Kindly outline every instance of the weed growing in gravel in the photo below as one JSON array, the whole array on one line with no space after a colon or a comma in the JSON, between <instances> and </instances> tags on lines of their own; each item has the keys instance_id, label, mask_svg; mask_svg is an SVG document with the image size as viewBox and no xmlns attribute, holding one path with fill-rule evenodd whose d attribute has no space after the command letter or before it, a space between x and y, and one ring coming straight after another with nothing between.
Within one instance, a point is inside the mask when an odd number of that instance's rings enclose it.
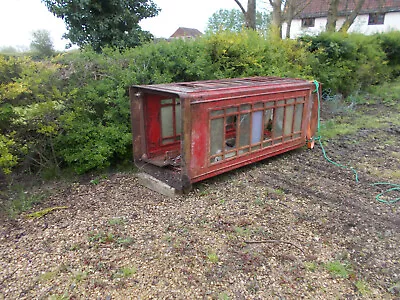
<instances>
[{"instance_id":1,"label":"weed growing in gravel","mask_svg":"<svg viewBox=\"0 0 400 300\"><path fill-rule=\"evenodd\" d=\"M63 293L65 294L57 295L50 295L48 299L51 300L69 300L70 298L69 294L68 293L68 292Z\"/></svg>"},{"instance_id":2,"label":"weed growing in gravel","mask_svg":"<svg viewBox=\"0 0 400 300\"><path fill-rule=\"evenodd\" d=\"M210 261L212 263L217 263L219 260L217 253L214 251L210 251L207 253L207 257L208 261Z\"/></svg>"},{"instance_id":3,"label":"weed growing in gravel","mask_svg":"<svg viewBox=\"0 0 400 300\"><path fill-rule=\"evenodd\" d=\"M285 195L285 194L284 190L283 190L279 188L274 190L275 194L280 195Z\"/></svg>"},{"instance_id":4,"label":"weed growing in gravel","mask_svg":"<svg viewBox=\"0 0 400 300\"><path fill-rule=\"evenodd\" d=\"M133 238L129 237L121 238L120 236L118 239L117 237L116 243L121 246L128 246L132 244L133 244L134 241Z\"/></svg>"},{"instance_id":5,"label":"weed growing in gravel","mask_svg":"<svg viewBox=\"0 0 400 300\"><path fill-rule=\"evenodd\" d=\"M101 232L99 233L93 234L88 238L89 242L96 243L109 243L114 242L115 238L113 234L111 233L107 233Z\"/></svg>"},{"instance_id":6,"label":"weed growing in gravel","mask_svg":"<svg viewBox=\"0 0 400 300\"><path fill-rule=\"evenodd\" d=\"M90 183L94 185L98 185L100 183L100 179L99 178L95 178L95 179L90 180Z\"/></svg>"},{"instance_id":7,"label":"weed growing in gravel","mask_svg":"<svg viewBox=\"0 0 400 300\"><path fill-rule=\"evenodd\" d=\"M369 287L367 283L368 282L366 282L362 280L358 280L357 282L356 280L355 286L357 289L358 293L359 293L363 296L367 296L371 292Z\"/></svg>"},{"instance_id":8,"label":"weed growing in gravel","mask_svg":"<svg viewBox=\"0 0 400 300\"><path fill-rule=\"evenodd\" d=\"M235 233L240 236L249 236L251 234L251 230L249 228L245 228L236 226L234 228Z\"/></svg>"},{"instance_id":9,"label":"weed growing in gravel","mask_svg":"<svg viewBox=\"0 0 400 300\"><path fill-rule=\"evenodd\" d=\"M100 233L93 233L89 235L88 239L89 243L96 244L94 245L105 244L109 244L113 243L116 245L123 246L127 246L131 245L134 241L133 238L129 237L123 237L112 234L114 233L108 232L109 233L102 232L98 232Z\"/></svg>"},{"instance_id":10,"label":"weed growing in gravel","mask_svg":"<svg viewBox=\"0 0 400 300\"><path fill-rule=\"evenodd\" d=\"M397 282L390 287L389 290L392 294L399 295L400 295L400 281L398 282Z\"/></svg>"},{"instance_id":11,"label":"weed growing in gravel","mask_svg":"<svg viewBox=\"0 0 400 300\"><path fill-rule=\"evenodd\" d=\"M38 279L38 281L43 282L48 281L54 278L58 275L59 271L59 269L56 270L47 272L46 272L40 275Z\"/></svg>"},{"instance_id":12,"label":"weed growing in gravel","mask_svg":"<svg viewBox=\"0 0 400 300\"><path fill-rule=\"evenodd\" d=\"M109 225L123 225L125 224L125 220L123 218L117 217L118 218L113 218L108 221Z\"/></svg>"},{"instance_id":13,"label":"weed growing in gravel","mask_svg":"<svg viewBox=\"0 0 400 300\"><path fill-rule=\"evenodd\" d=\"M11 192L10 202L6 205L6 210L8 214L11 218L14 218L22 212L28 211L30 209L35 205L40 203L49 195L46 193L30 193L19 188L15 192Z\"/></svg>"},{"instance_id":14,"label":"weed growing in gravel","mask_svg":"<svg viewBox=\"0 0 400 300\"><path fill-rule=\"evenodd\" d=\"M79 244L72 244L69 248L70 251L76 251L80 249L81 247L81 245Z\"/></svg>"},{"instance_id":15,"label":"weed growing in gravel","mask_svg":"<svg viewBox=\"0 0 400 300\"><path fill-rule=\"evenodd\" d=\"M136 267L123 267L118 270L112 276L113 279L118 278L128 278L133 276L137 271Z\"/></svg>"},{"instance_id":16,"label":"weed growing in gravel","mask_svg":"<svg viewBox=\"0 0 400 300\"><path fill-rule=\"evenodd\" d=\"M264 199L260 198L256 198L254 201L254 204L258 206L264 206L265 202Z\"/></svg>"},{"instance_id":17,"label":"weed growing in gravel","mask_svg":"<svg viewBox=\"0 0 400 300\"><path fill-rule=\"evenodd\" d=\"M223 292L222 292L218 295L218 299L221 300L229 300L231 299L228 294L229 293Z\"/></svg>"},{"instance_id":18,"label":"weed growing in gravel","mask_svg":"<svg viewBox=\"0 0 400 300\"><path fill-rule=\"evenodd\" d=\"M306 262L305 261L304 266L306 269L307 270L313 272L317 270L318 266L319 265L315 262Z\"/></svg>"},{"instance_id":19,"label":"weed growing in gravel","mask_svg":"<svg viewBox=\"0 0 400 300\"><path fill-rule=\"evenodd\" d=\"M72 280L77 283L78 283L86 279L88 275L88 272L76 271L72 271Z\"/></svg>"},{"instance_id":20,"label":"weed growing in gravel","mask_svg":"<svg viewBox=\"0 0 400 300\"><path fill-rule=\"evenodd\" d=\"M351 271L351 267L349 264L341 263L341 262L336 260L336 261L329 262L325 264L325 267L328 272L335 276L347 279L348 278L349 278Z\"/></svg>"}]
</instances>

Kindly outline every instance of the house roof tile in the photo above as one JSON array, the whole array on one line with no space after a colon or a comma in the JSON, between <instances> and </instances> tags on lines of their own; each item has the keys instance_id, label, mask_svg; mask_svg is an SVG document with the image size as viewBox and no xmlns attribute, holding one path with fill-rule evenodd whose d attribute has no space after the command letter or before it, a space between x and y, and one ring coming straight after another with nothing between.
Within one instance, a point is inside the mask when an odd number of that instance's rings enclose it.
<instances>
[{"instance_id":1,"label":"house roof tile","mask_svg":"<svg viewBox=\"0 0 400 300\"><path fill-rule=\"evenodd\" d=\"M362 7L359 14L375 13L382 13L396 11L400 11L400 0L366 0ZM305 3L309 2L305 7L303 11L299 14L297 18L314 17L322 17L327 16L328 9L330 0L300 0ZM339 0L338 15L348 15L353 10L354 10L358 1L356 0Z\"/></svg>"},{"instance_id":2,"label":"house roof tile","mask_svg":"<svg viewBox=\"0 0 400 300\"><path fill-rule=\"evenodd\" d=\"M203 33L196 29L192 28L179 27L171 36L170 38L185 37L194 37L201 36Z\"/></svg>"}]
</instances>

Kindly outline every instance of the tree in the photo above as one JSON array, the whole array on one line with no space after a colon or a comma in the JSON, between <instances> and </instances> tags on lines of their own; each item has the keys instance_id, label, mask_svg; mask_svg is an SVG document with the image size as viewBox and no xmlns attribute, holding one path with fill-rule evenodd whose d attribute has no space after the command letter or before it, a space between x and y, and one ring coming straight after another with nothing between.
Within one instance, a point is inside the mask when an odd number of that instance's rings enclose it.
<instances>
[{"instance_id":1,"label":"tree","mask_svg":"<svg viewBox=\"0 0 400 300\"><path fill-rule=\"evenodd\" d=\"M234 0L238 5L244 16L246 21L246 27L252 29L256 30L256 0L248 0L247 9L247 11L245 10L243 6L239 0Z\"/></svg>"},{"instance_id":2,"label":"tree","mask_svg":"<svg viewBox=\"0 0 400 300\"><path fill-rule=\"evenodd\" d=\"M216 12L209 18L206 31L214 33L221 30L226 31L239 32L246 26L245 19L243 14L240 10L234 9L229 10L225 9L221 9ZM262 12L256 12L256 29L263 32L267 30L270 20L269 14Z\"/></svg>"},{"instance_id":3,"label":"tree","mask_svg":"<svg viewBox=\"0 0 400 300\"><path fill-rule=\"evenodd\" d=\"M33 51L37 56L42 58L44 57L48 57L54 54L55 50L54 51L54 46L48 30L37 30L32 33L32 40L30 46L31 51Z\"/></svg>"},{"instance_id":4,"label":"tree","mask_svg":"<svg viewBox=\"0 0 400 300\"><path fill-rule=\"evenodd\" d=\"M290 38L290 33L292 20L297 16L310 4L311 0L304 0L300 1L296 0L286 0L284 6L283 14L283 18L287 25L286 30L286 35L285 33L286 38Z\"/></svg>"},{"instance_id":5,"label":"tree","mask_svg":"<svg viewBox=\"0 0 400 300\"><path fill-rule=\"evenodd\" d=\"M146 41L150 40L153 36L148 32L142 30L138 24L140 20L147 18L156 16L160 10L152 0L104 0L100 1L74 0L67 1L63 0L42 0L49 10L56 16L63 19L69 32L63 35L71 41L71 42L80 46L90 45L95 51L101 52L102 47L109 46L120 49L137 46Z\"/></svg>"},{"instance_id":6,"label":"tree","mask_svg":"<svg viewBox=\"0 0 400 300\"><path fill-rule=\"evenodd\" d=\"M349 11L344 22L339 30L339 31L343 32L347 32L350 27L353 23L360 11L362 7L366 0L353 0L350 4L349 0L344 1L334 0L329 1L328 13L327 18L326 31L331 32L336 32L336 24L338 17L339 5L342 4L344 11ZM349 9L349 5L353 3L355 4L354 9Z\"/></svg>"},{"instance_id":7,"label":"tree","mask_svg":"<svg viewBox=\"0 0 400 300\"><path fill-rule=\"evenodd\" d=\"M276 37L281 38L282 36L282 26L283 22L287 22L286 35L287 39L290 37L291 23L294 17L298 15L309 5L312 0L268 0L273 10L272 13L272 32Z\"/></svg>"},{"instance_id":8,"label":"tree","mask_svg":"<svg viewBox=\"0 0 400 300\"><path fill-rule=\"evenodd\" d=\"M269 0L270 5L271 5L273 10L272 13L272 20L271 24L272 29L271 31L273 35L279 38L283 37L282 36L282 24L283 20L282 15L282 0Z\"/></svg>"}]
</instances>

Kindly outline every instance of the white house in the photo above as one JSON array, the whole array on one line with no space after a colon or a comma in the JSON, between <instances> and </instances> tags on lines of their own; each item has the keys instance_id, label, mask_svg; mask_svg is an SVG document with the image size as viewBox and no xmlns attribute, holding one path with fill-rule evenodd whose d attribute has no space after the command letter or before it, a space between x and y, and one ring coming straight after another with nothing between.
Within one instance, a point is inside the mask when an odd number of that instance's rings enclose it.
<instances>
[{"instance_id":1,"label":"white house","mask_svg":"<svg viewBox=\"0 0 400 300\"><path fill-rule=\"evenodd\" d=\"M386 32L394 30L400 30L400 0L366 0L354 22L350 27L348 32L355 32L362 33L367 35L382 32ZM291 24L290 38L296 38L302 35L307 34L315 35L325 30L327 19L329 0L311 0L304 10L294 18ZM338 11L338 18L336 26L339 30L346 18L355 8L356 0L340 0ZM285 22L282 28L283 35L285 38L287 25Z\"/></svg>"}]
</instances>

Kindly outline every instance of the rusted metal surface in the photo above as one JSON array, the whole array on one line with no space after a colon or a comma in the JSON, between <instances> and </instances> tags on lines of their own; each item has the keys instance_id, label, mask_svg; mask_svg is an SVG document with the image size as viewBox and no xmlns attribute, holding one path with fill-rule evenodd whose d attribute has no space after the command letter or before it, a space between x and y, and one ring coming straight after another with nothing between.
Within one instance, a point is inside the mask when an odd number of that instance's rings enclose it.
<instances>
[{"instance_id":1,"label":"rusted metal surface","mask_svg":"<svg viewBox=\"0 0 400 300\"><path fill-rule=\"evenodd\" d=\"M146 172L169 184L178 190L188 190L193 183L254 162L303 146L315 134L318 106L314 90L314 84L305 80L271 77L254 77L250 78L215 80L142 86L131 86L130 91L132 115L133 149L135 163Z\"/></svg>"}]
</instances>

